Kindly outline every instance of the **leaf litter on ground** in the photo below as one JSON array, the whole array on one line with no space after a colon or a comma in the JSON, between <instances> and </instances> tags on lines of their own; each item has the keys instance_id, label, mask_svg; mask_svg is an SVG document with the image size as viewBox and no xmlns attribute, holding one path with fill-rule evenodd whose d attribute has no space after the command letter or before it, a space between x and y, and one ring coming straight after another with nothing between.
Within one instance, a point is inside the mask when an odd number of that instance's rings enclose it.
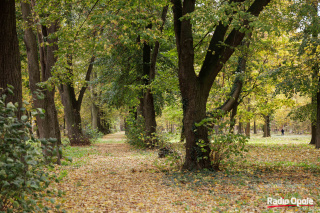
<instances>
[{"instance_id":1,"label":"leaf litter on ground","mask_svg":"<svg viewBox=\"0 0 320 213\"><path fill-rule=\"evenodd\" d=\"M56 172L64 175L60 183L55 184L55 188L64 192L63 197L57 197L55 205L59 204L68 212L320 212L319 204L320 192L318 185L320 181L320 152L307 143L308 136L290 144L291 136L286 140L277 137L269 140L258 138L251 139L248 145L249 151L243 160L237 157L230 160L230 164L224 165L222 171L186 171L161 167L154 162L159 162L156 151L135 149L126 144L123 132L105 136L99 143L89 147L79 147L68 151L75 156L73 162L56 167ZM315 207L291 207L268 209L267 197L275 199L284 198L289 199L293 197L302 199L311 198L315 203ZM274 144L275 138L279 142Z\"/></svg>"}]
</instances>

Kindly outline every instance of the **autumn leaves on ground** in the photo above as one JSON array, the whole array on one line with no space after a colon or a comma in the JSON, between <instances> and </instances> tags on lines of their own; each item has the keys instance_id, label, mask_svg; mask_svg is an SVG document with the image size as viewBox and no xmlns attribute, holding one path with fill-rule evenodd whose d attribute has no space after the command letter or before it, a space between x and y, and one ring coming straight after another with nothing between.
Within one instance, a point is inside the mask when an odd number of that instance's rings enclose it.
<instances>
[{"instance_id":1,"label":"autumn leaves on ground","mask_svg":"<svg viewBox=\"0 0 320 213\"><path fill-rule=\"evenodd\" d=\"M319 212L320 190L317 186L320 181L320 152L308 144L309 136L275 136L270 139L257 138L251 139L248 145L249 150L244 159L235 158L219 172L205 171L196 171L192 172L177 170L175 166L170 166L173 159L158 159L156 151L144 151L135 149L126 144L124 134L120 132L112 135L107 135L96 144L89 147L67 147L65 153L73 158L73 163L65 161L62 166L57 166L57 172L61 179L54 187L65 192L63 196L56 198L56 204L61 203L63 209L69 212L236 212ZM315 202L315 207L302 207L268 208L267 197L275 199L284 198L290 199L294 197L301 199L312 198Z\"/></svg>"}]
</instances>

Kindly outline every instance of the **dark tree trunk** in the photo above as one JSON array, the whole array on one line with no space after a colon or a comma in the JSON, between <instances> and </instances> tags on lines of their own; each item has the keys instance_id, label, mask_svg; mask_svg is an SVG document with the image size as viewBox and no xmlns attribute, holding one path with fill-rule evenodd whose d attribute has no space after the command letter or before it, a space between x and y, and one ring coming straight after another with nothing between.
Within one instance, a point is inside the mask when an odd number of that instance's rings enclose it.
<instances>
[{"instance_id":1,"label":"dark tree trunk","mask_svg":"<svg viewBox=\"0 0 320 213\"><path fill-rule=\"evenodd\" d=\"M147 88L144 92L143 97L141 101L140 107L142 108L142 113L144 118L145 128L145 133L147 138L145 142L149 148L153 148L156 144L155 134L156 132L156 125L157 127L155 116L154 102L152 93L150 88ZM153 80L155 76L155 69L151 69L151 46L145 43L143 49L143 76L147 76L148 78L144 80L144 85L148 87L151 83Z\"/></svg>"},{"instance_id":2,"label":"dark tree trunk","mask_svg":"<svg viewBox=\"0 0 320 213\"><path fill-rule=\"evenodd\" d=\"M254 117L254 134L257 134L256 121Z\"/></svg>"},{"instance_id":3,"label":"dark tree trunk","mask_svg":"<svg viewBox=\"0 0 320 213\"><path fill-rule=\"evenodd\" d=\"M230 123L230 128L229 132L232 133L234 132L234 128L236 123L236 121L235 117L237 114L238 103L236 103L233 108L231 112L230 118L231 124Z\"/></svg>"},{"instance_id":4,"label":"dark tree trunk","mask_svg":"<svg viewBox=\"0 0 320 213\"><path fill-rule=\"evenodd\" d=\"M265 122L263 130L264 130L263 133L264 131L263 137L269 137L271 136L270 127L270 116L268 115L266 116L264 116Z\"/></svg>"},{"instance_id":5,"label":"dark tree trunk","mask_svg":"<svg viewBox=\"0 0 320 213\"><path fill-rule=\"evenodd\" d=\"M82 101L86 90L88 85L84 85L81 89L77 100L75 90L71 81L67 83L62 85L58 88L60 93L62 103L64 107L64 113L67 126L67 134L71 145L89 145L90 141L84 136L82 132L81 121L81 117L80 113ZM85 79L86 81L90 81L90 76L93 69L93 63L96 57L91 57ZM71 69L68 69L71 76L73 75ZM70 57L69 63L71 63L72 58Z\"/></svg>"},{"instance_id":6,"label":"dark tree trunk","mask_svg":"<svg viewBox=\"0 0 320 213\"><path fill-rule=\"evenodd\" d=\"M314 79L315 85L317 88L316 92L317 90L316 97L314 94L312 98L312 102L313 106L316 102L316 122L315 124L314 119L311 119L312 127L312 136L310 144L315 144L316 148L320 148L320 94L319 87L320 83L319 72L319 63L315 62L313 66L312 65L313 74L312 78ZM313 18L312 19L312 24L314 28L312 34L313 39L317 40L319 32L319 28L317 27L319 19L318 12L318 1L314 1L312 7L313 5L313 9L311 12ZM314 47L312 55L316 53L316 48L317 46Z\"/></svg>"},{"instance_id":7,"label":"dark tree trunk","mask_svg":"<svg viewBox=\"0 0 320 213\"><path fill-rule=\"evenodd\" d=\"M311 140L309 144L311 144L315 145L316 142L317 124L311 123Z\"/></svg>"},{"instance_id":8,"label":"dark tree trunk","mask_svg":"<svg viewBox=\"0 0 320 213\"><path fill-rule=\"evenodd\" d=\"M31 10L31 6L29 3L21 2L21 6L23 19L27 24L25 31L24 37L24 41L26 46L28 62L29 81L30 89L32 93L33 99L33 108L41 108L45 110L45 117L40 119L40 116L36 116L39 134L39 138L55 138L58 140L54 145L53 149L56 149L57 155L57 163L60 164L61 154L59 151L59 147L61 143L61 137L57 115L57 111L55 107L54 96L55 90L50 91L46 89L39 88L37 85L38 83L47 81L51 76L51 67L55 64L56 60L53 51L57 50L56 39L48 39L48 43L51 45L47 47L47 52L42 54L46 56L46 64L42 63L42 77L40 71L38 55L37 39L35 34L32 29L33 23ZM57 24L52 24L51 28L45 29L47 35L56 32L57 28ZM43 99L38 99L37 92L41 89L46 98ZM50 150L50 152L54 151L47 148L43 150L47 156ZM40 47L40 51L43 51L44 49Z\"/></svg>"},{"instance_id":9,"label":"dark tree trunk","mask_svg":"<svg viewBox=\"0 0 320 213\"><path fill-rule=\"evenodd\" d=\"M196 127L196 124L206 117L206 105L208 96L213 83L216 77L223 67L225 62L230 58L234 51L244 38L245 34L235 29L229 29L230 26L220 22L217 26L213 34L203 63L198 76L195 72L194 67L194 50L192 24L190 18L181 18L195 11L195 0L170 0L173 4L174 26L179 63L179 83L184 110L184 122L186 141L186 158L183 168L191 170L196 169L211 168L209 140L208 139L208 131L204 126ZM270 0L256 0L247 11L253 15L258 16L264 6L268 4ZM228 106L228 112L232 109L235 102L230 100L225 107ZM243 25L247 26L249 21L244 19ZM201 148L197 143L202 143ZM221 42L227 44L221 46Z\"/></svg>"},{"instance_id":10,"label":"dark tree trunk","mask_svg":"<svg viewBox=\"0 0 320 213\"><path fill-rule=\"evenodd\" d=\"M16 29L15 0L2 0L0 3L0 66L0 94L2 93L1 88L5 90L8 84L14 87L14 96L7 92L6 102L18 103L21 108L22 101L22 95L21 72L21 66L19 48L19 44ZM22 114L18 111L18 117Z\"/></svg>"},{"instance_id":11,"label":"dark tree trunk","mask_svg":"<svg viewBox=\"0 0 320 213\"><path fill-rule=\"evenodd\" d=\"M315 139L316 137L315 144L317 149L319 149L320 147L320 134L317 133L320 133L320 92L317 92L317 122L316 135ZM319 81L320 83L320 79L319 77Z\"/></svg>"}]
</instances>

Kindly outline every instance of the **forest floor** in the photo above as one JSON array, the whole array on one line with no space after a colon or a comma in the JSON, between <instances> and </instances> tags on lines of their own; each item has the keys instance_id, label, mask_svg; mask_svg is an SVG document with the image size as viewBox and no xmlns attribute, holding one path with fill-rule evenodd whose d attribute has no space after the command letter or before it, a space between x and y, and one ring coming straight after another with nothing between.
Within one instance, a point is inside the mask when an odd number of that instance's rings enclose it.
<instances>
[{"instance_id":1,"label":"forest floor","mask_svg":"<svg viewBox=\"0 0 320 213\"><path fill-rule=\"evenodd\" d=\"M62 181L54 186L58 189L64 191L64 196L56 198L56 203L60 204L68 212L320 212L320 151L307 143L311 138L304 136L274 136L268 139L253 136L248 145L249 151L245 155L244 159L234 158L232 164L225 165L222 171L217 172L205 171L196 171L192 172L177 170L164 163L170 163L169 159L159 160L156 151L143 151L135 149L126 144L124 134L120 132L106 136L97 143L89 147L66 147L65 154L74 158L72 163L64 161L62 166L57 166L56 170ZM268 198L279 199L282 197L288 199L294 198L301 199L313 199L315 205L311 207L289 207L267 208L274 205L266 203Z\"/></svg>"}]
</instances>

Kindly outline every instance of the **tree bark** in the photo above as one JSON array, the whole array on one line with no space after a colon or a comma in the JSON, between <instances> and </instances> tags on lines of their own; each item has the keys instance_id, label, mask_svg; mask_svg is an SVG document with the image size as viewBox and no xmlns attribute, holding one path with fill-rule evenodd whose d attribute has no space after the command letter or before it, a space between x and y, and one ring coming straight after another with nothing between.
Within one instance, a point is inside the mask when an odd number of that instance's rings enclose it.
<instances>
[{"instance_id":1,"label":"tree bark","mask_svg":"<svg viewBox=\"0 0 320 213\"><path fill-rule=\"evenodd\" d=\"M51 78L51 67L55 64L56 60L53 51L57 50L56 39L48 39L48 43L52 46L47 48L46 59L42 65L42 76L40 73L39 60L38 56L39 54L39 50L37 46L37 37L33 31L32 27L34 23L32 17L31 5L26 2L21 2L21 6L22 16L27 25L24 32L24 42L26 46L28 63L29 80L29 84L33 99L33 108L41 108L45 110L45 117L40 119L40 116L36 116L39 134L39 138L42 139L56 138L58 142L56 142L50 151L48 147L44 148L44 153L47 155L56 148L57 164L60 164L61 154L59 151L59 147L61 143L61 135L58 122L57 111L55 107L54 96L55 90L50 91L45 88L39 88L37 85L38 83L47 81L50 76ZM53 24L53 27L49 28L47 34L54 33L57 29L57 25ZM45 97L44 99L39 99L37 94L41 90ZM40 48L40 52L45 49Z\"/></svg>"},{"instance_id":2,"label":"tree bark","mask_svg":"<svg viewBox=\"0 0 320 213\"><path fill-rule=\"evenodd\" d=\"M317 94L317 122L316 135L315 146L318 150L320 147L320 134L317 133L320 133L320 91L318 91ZM320 83L320 77L319 79L319 85Z\"/></svg>"},{"instance_id":3,"label":"tree bark","mask_svg":"<svg viewBox=\"0 0 320 213\"><path fill-rule=\"evenodd\" d=\"M80 113L82 101L87 88L87 84L82 87L79 94L78 98L76 98L75 90L71 81L61 85L59 89L60 94L62 103L64 107L64 113L67 126L67 134L71 145L89 145L90 143L89 139L84 136L82 132L81 121L81 117ZM85 79L86 81L90 81L90 76L93 69L93 63L96 57L92 56L90 60ZM68 69L68 70L72 77L72 69ZM71 63L72 58L70 57L69 63Z\"/></svg>"},{"instance_id":4,"label":"tree bark","mask_svg":"<svg viewBox=\"0 0 320 213\"><path fill-rule=\"evenodd\" d=\"M242 128L243 124L240 120L239 122L238 129L238 134L243 134L243 126Z\"/></svg>"},{"instance_id":5,"label":"tree bark","mask_svg":"<svg viewBox=\"0 0 320 213\"><path fill-rule=\"evenodd\" d=\"M263 137L269 137L271 136L270 127L270 117L271 116L268 115L264 116L265 121L264 128L264 130L263 128L264 132Z\"/></svg>"},{"instance_id":6,"label":"tree bark","mask_svg":"<svg viewBox=\"0 0 320 213\"><path fill-rule=\"evenodd\" d=\"M4 92L7 94L6 103L11 102L19 104L19 110L22 105L22 94L21 71L21 66L19 48L19 44L17 36L16 23L15 0L4 0L0 2L0 64L0 95ZM13 91L14 93L13 95L5 91L7 89L7 85L10 85L14 87ZM21 113L18 111L18 118L20 118Z\"/></svg>"},{"instance_id":7,"label":"tree bark","mask_svg":"<svg viewBox=\"0 0 320 213\"><path fill-rule=\"evenodd\" d=\"M254 134L257 134L256 121L255 117L254 120Z\"/></svg>"},{"instance_id":8,"label":"tree bark","mask_svg":"<svg viewBox=\"0 0 320 213\"><path fill-rule=\"evenodd\" d=\"M246 124L245 132L246 136L250 138L250 122L249 120Z\"/></svg>"}]
</instances>

